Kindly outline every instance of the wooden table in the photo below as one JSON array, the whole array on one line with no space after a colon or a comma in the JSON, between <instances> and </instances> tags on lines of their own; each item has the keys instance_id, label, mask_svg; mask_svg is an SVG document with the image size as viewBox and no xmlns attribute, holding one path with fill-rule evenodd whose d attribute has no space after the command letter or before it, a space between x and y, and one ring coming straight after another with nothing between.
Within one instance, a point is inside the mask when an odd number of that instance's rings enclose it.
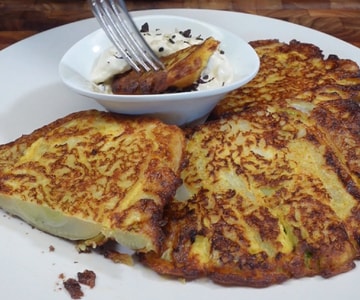
<instances>
[{"instance_id":1,"label":"wooden table","mask_svg":"<svg viewBox=\"0 0 360 300\"><path fill-rule=\"evenodd\" d=\"M329 34L360 47L360 0L292 0L234 0L230 1L222 0L182 0L164 1L160 0L154 1L149 0L139 1L126 1L129 10L137 10L159 8L198 8L215 9L236 11L272 17L303 25ZM92 17L89 5L87 0L50 0L46 1L34 0L0 0L0 50L24 38L54 27L74 21Z\"/></svg>"}]
</instances>

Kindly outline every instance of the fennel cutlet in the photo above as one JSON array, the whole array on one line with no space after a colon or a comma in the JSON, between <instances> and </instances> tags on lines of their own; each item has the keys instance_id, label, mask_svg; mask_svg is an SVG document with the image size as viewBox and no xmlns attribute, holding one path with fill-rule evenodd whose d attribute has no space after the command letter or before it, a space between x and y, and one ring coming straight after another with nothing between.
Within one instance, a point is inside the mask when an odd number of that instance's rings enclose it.
<instances>
[{"instance_id":1,"label":"fennel cutlet","mask_svg":"<svg viewBox=\"0 0 360 300\"><path fill-rule=\"evenodd\" d=\"M348 192L346 184L338 174L347 174L348 170L339 160L336 164L328 162L329 153L333 153L333 148L305 114L291 108L281 109L259 105L242 112L210 122L197 128L189 136L186 150L189 162L181 174L184 183L178 190L177 201L170 202L165 211L168 222L164 229L166 236L161 252L140 254L141 261L158 273L188 279L194 279L205 276L220 284L259 287L263 287L282 282L291 278L320 275L326 278L350 270L355 266L353 261L359 254L355 231L356 217L353 210L358 208L359 198ZM338 160L334 154L333 160Z\"/></svg>"},{"instance_id":2,"label":"fennel cutlet","mask_svg":"<svg viewBox=\"0 0 360 300\"><path fill-rule=\"evenodd\" d=\"M176 126L167 125L158 120L144 117L129 117L93 110L74 113L58 120L10 143L0 146L0 206L5 210L22 218L29 223L46 232L72 240L84 240L93 239L98 241L114 239L121 244L137 251L157 251L160 245L162 234L161 227L163 208L169 198L173 196L179 184L179 173L183 158L184 138L182 131Z\"/></svg>"},{"instance_id":3,"label":"fennel cutlet","mask_svg":"<svg viewBox=\"0 0 360 300\"><path fill-rule=\"evenodd\" d=\"M284 43L277 40L259 40L250 42L259 56L260 60L260 70L253 80L244 86L230 93L217 105L212 113L212 118L218 118L224 115L242 111L248 107L255 106L261 103L285 107L289 106L304 111L309 111L319 103L334 100L345 99L360 99L360 70L358 65L353 61L346 59L341 59L334 55L325 56L317 46L293 40L288 43Z\"/></svg>"}]
</instances>

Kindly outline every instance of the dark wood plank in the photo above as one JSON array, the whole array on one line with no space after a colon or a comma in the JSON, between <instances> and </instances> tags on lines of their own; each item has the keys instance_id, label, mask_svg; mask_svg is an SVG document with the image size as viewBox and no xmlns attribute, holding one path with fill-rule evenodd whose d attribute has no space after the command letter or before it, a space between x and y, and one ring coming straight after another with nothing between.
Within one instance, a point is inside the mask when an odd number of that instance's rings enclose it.
<instances>
[{"instance_id":1,"label":"dark wood plank","mask_svg":"<svg viewBox=\"0 0 360 300\"><path fill-rule=\"evenodd\" d=\"M126 1L129 10L137 10L159 8L196 8L217 9L243 12L271 17L306 26L329 34L360 47L360 0L314 0L251 0L247 1L241 0L224 1L212 0L180 0L166 1L162 0L152 1L148 0L134 1ZM88 1L84 0L1 0L0 5L0 50L24 38L45 30L74 21L92 17Z\"/></svg>"}]
</instances>

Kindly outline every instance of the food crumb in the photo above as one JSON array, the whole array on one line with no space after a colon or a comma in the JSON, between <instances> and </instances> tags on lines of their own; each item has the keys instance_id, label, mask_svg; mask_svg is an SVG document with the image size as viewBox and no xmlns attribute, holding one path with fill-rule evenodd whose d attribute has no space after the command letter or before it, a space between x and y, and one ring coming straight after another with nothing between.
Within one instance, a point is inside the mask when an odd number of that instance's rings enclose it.
<instances>
[{"instance_id":1,"label":"food crumb","mask_svg":"<svg viewBox=\"0 0 360 300\"><path fill-rule=\"evenodd\" d=\"M94 272L90 270L85 270L82 272L78 272L77 274L78 278L78 282L85 285L90 286L88 287L92 288L95 286L95 282L96 276L95 272Z\"/></svg>"},{"instance_id":2,"label":"food crumb","mask_svg":"<svg viewBox=\"0 0 360 300\"><path fill-rule=\"evenodd\" d=\"M85 285L91 288L95 287L96 273L90 270L85 270L82 272L78 272L77 275L77 279L73 278L71 278L65 279L65 275L62 273L57 277L63 281L63 285L70 295L72 299L81 299L84 295L81 285ZM61 288L58 289L61 290Z\"/></svg>"},{"instance_id":3,"label":"food crumb","mask_svg":"<svg viewBox=\"0 0 360 300\"><path fill-rule=\"evenodd\" d=\"M75 279L73 278L69 278L63 282L64 287L69 293L72 299L81 299L84 295L84 293L82 292L80 283Z\"/></svg>"}]
</instances>

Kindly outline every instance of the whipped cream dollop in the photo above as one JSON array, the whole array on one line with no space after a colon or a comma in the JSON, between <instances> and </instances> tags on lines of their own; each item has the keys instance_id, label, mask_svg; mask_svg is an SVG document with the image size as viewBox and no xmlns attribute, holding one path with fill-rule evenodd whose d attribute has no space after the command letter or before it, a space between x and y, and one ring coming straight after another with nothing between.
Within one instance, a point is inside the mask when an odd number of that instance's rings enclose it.
<instances>
[{"instance_id":1,"label":"whipped cream dollop","mask_svg":"<svg viewBox=\"0 0 360 300\"><path fill-rule=\"evenodd\" d=\"M199 36L194 38L191 34L191 30L181 31L177 31L170 33L165 33L158 30L150 31L146 30L142 30L142 33L146 41L154 51L154 53L160 57L167 56L189 46L202 43L206 39ZM210 89L223 86L231 82L233 78L233 71L231 65L228 60L225 52L221 50L221 43L219 47L210 58L206 67L203 71L196 87L196 90L201 90ZM113 46L101 53L92 70L91 77L92 82L99 86L105 86L113 76L129 71L130 67L120 54ZM104 87L101 89L107 92L112 92L109 88ZM143 29L146 24L144 24Z\"/></svg>"}]
</instances>

